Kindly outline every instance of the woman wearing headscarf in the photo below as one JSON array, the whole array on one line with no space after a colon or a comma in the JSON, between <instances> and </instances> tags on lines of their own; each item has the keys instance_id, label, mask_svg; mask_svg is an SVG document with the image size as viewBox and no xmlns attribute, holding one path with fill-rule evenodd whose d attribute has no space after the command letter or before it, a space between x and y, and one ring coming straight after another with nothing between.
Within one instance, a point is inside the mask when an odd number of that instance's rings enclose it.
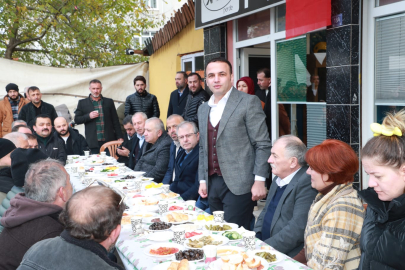
<instances>
[{"instance_id":1,"label":"woman wearing headscarf","mask_svg":"<svg viewBox=\"0 0 405 270\"><path fill-rule=\"evenodd\" d=\"M241 77L237 82L237 87L238 91L244 92L244 93L252 95L255 95L255 89L253 80L249 77ZM262 101L261 100L262 109L264 109L265 103Z\"/></svg>"}]
</instances>

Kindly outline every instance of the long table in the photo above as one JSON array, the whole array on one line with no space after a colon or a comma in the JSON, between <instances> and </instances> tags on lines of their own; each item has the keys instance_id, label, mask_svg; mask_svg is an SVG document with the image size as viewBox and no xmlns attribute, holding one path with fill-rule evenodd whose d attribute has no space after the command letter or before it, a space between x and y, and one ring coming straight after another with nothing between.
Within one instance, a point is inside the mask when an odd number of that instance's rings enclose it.
<instances>
[{"instance_id":1,"label":"long table","mask_svg":"<svg viewBox=\"0 0 405 270\"><path fill-rule=\"evenodd\" d=\"M116 244L116 248L121 259L126 269L143 270L153 270L158 264L173 260L171 259L164 259L164 260L144 255L144 249L150 245L157 243L150 240L144 235L134 235L130 227L131 226L122 226L121 233ZM310 268L300 263L285 255L285 258L281 261L270 265L266 270L285 270L306 269L310 269ZM75 193L76 192L86 187L81 181L76 172L75 174L70 174L70 179ZM196 270L204 270L208 267L202 262L193 262L196 266ZM269 246L261 240L256 239L256 249L260 249L261 246ZM243 247L242 241L226 244L233 246ZM200 209L196 208L196 212L199 214L205 212ZM182 201L179 197L177 200ZM270 248L274 250L271 246Z\"/></svg>"}]
</instances>

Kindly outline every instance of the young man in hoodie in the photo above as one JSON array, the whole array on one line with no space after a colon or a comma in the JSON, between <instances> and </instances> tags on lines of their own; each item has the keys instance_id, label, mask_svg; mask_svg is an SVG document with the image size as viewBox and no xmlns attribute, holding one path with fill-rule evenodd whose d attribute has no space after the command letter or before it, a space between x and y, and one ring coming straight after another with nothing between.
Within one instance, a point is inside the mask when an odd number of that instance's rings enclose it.
<instances>
[{"instance_id":1,"label":"young man in hoodie","mask_svg":"<svg viewBox=\"0 0 405 270\"><path fill-rule=\"evenodd\" d=\"M64 227L57 219L64 206L72 195L72 188L68 174L61 163L55 160L47 159L31 165L26 175L24 187L25 193L19 193L10 202L10 208L6 211L4 217L0 218L0 223L5 227L3 231L0 235L0 269L16 269L19 265L26 251L33 245L41 240L56 237L63 231Z\"/></svg>"}]
</instances>

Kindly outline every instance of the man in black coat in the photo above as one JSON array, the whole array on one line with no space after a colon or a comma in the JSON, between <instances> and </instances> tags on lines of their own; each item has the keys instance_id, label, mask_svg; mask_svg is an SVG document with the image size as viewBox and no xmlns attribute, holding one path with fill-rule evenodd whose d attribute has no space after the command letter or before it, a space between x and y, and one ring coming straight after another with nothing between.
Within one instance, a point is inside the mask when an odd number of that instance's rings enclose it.
<instances>
[{"instance_id":1,"label":"man in black coat","mask_svg":"<svg viewBox=\"0 0 405 270\"><path fill-rule=\"evenodd\" d=\"M134 138L135 130L132 123L132 115L128 115L124 117L123 122L123 126L126 132L126 136L124 136L124 141L121 146L117 149L118 162L121 163L125 163L126 166L130 165L129 164L130 149L132 149Z\"/></svg>"},{"instance_id":2,"label":"man in black coat","mask_svg":"<svg viewBox=\"0 0 405 270\"><path fill-rule=\"evenodd\" d=\"M190 73L188 76L188 83L189 93L186 106L183 112L183 116L184 120L194 122L198 127L198 117L197 112L200 105L209 100L210 96L201 86L202 81L201 76L197 73Z\"/></svg>"},{"instance_id":3,"label":"man in black coat","mask_svg":"<svg viewBox=\"0 0 405 270\"><path fill-rule=\"evenodd\" d=\"M128 166L129 168L134 170L137 163L145 151L149 148L149 144L145 139L144 135L145 129L145 123L147 119L147 118L146 114L142 112L137 112L139 113L135 113L132 117L132 123L136 133L133 136L132 148L130 149L129 158L129 162Z\"/></svg>"},{"instance_id":4,"label":"man in black coat","mask_svg":"<svg viewBox=\"0 0 405 270\"><path fill-rule=\"evenodd\" d=\"M95 79L89 82L89 88L91 93L88 98L79 100L74 119L77 124L85 124L85 136L89 147L92 153L95 154L99 153L99 149L103 144L111 141L118 140L123 142L123 138L118 117L113 100L109 98L106 98L101 95L102 89L102 85L100 81Z\"/></svg>"},{"instance_id":5,"label":"man in black coat","mask_svg":"<svg viewBox=\"0 0 405 270\"><path fill-rule=\"evenodd\" d=\"M145 141L151 144L149 147L142 155L135 167L135 171L142 171L146 172L144 176L154 178L154 182L161 183L166 172L168 166L170 155L170 147L172 140L170 136L166 132L163 124L161 120L157 118L151 118L145 121L145 131L144 133Z\"/></svg>"},{"instance_id":6,"label":"man in black coat","mask_svg":"<svg viewBox=\"0 0 405 270\"><path fill-rule=\"evenodd\" d=\"M182 115L187 102L188 95L189 93L189 89L187 84L187 80L188 76L186 72L182 71L180 71L176 73L176 75L175 80L177 89L172 92L170 96L169 106L168 108L167 119L170 115L175 114Z\"/></svg>"},{"instance_id":7,"label":"man in black coat","mask_svg":"<svg viewBox=\"0 0 405 270\"><path fill-rule=\"evenodd\" d=\"M133 115L138 112L142 112L146 114L148 118L155 117L160 117L160 111L158 102L156 96L147 92L146 89L146 79L142 76L137 76L134 80L134 87L136 91L135 93L130 95L126 98L125 107L125 113L124 111L125 116L129 115Z\"/></svg>"},{"instance_id":8,"label":"man in black coat","mask_svg":"<svg viewBox=\"0 0 405 270\"><path fill-rule=\"evenodd\" d=\"M28 87L27 94L31 97L31 102L23 106L19 112L18 119L26 122L28 126L32 129L34 122L35 117L39 115L49 115L52 124L58 116L54 107L54 106L41 100L42 96L39 88L35 86Z\"/></svg>"},{"instance_id":9,"label":"man in black coat","mask_svg":"<svg viewBox=\"0 0 405 270\"><path fill-rule=\"evenodd\" d=\"M55 132L59 137L59 138L63 139L65 143L65 147L66 155L84 155L84 151L89 150L88 145L85 139L76 129L70 128L65 118L63 117L57 117L54 122Z\"/></svg>"},{"instance_id":10,"label":"man in black coat","mask_svg":"<svg viewBox=\"0 0 405 270\"><path fill-rule=\"evenodd\" d=\"M184 121L177 128L177 135L182 148L185 149L175 158L175 176L174 180L170 185L170 190L179 194L185 200L197 200L199 196L198 193L199 183L198 174L199 152L199 134L197 126L194 122Z\"/></svg>"},{"instance_id":11,"label":"man in black coat","mask_svg":"<svg viewBox=\"0 0 405 270\"><path fill-rule=\"evenodd\" d=\"M33 128L37 137L38 144L38 148L50 158L58 160L65 164L67 157L65 150L64 140L60 138L57 133L52 132L52 126L50 117L47 115L38 115L35 120Z\"/></svg>"}]
</instances>

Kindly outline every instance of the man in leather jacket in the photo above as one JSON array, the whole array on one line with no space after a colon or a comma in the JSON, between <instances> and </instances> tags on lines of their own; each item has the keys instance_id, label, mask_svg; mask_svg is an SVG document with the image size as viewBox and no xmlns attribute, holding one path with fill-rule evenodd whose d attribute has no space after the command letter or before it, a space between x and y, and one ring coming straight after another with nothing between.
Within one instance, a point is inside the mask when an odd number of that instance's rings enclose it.
<instances>
[{"instance_id":1,"label":"man in leather jacket","mask_svg":"<svg viewBox=\"0 0 405 270\"><path fill-rule=\"evenodd\" d=\"M210 96L201 86L202 81L201 76L197 73L190 73L188 76L188 85L190 92L188 96L187 103L182 116L183 116L184 120L196 123L198 128L198 117L197 112L200 105L209 100Z\"/></svg>"},{"instance_id":2,"label":"man in leather jacket","mask_svg":"<svg viewBox=\"0 0 405 270\"><path fill-rule=\"evenodd\" d=\"M155 117L159 118L160 112L159 105L156 96L151 94L146 91L146 79L142 76L137 76L134 80L134 87L136 91L135 93L130 95L126 98L125 107L125 116L129 115L133 115L138 112L144 112L148 118Z\"/></svg>"}]
</instances>

